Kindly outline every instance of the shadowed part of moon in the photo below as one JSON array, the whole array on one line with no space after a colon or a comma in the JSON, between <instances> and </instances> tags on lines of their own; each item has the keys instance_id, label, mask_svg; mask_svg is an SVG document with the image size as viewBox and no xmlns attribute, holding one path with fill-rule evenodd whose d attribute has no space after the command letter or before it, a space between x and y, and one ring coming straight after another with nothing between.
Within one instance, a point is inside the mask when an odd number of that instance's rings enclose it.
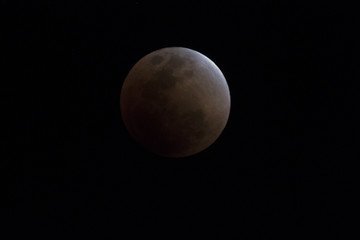
<instances>
[{"instance_id":1,"label":"shadowed part of moon","mask_svg":"<svg viewBox=\"0 0 360 240\"><path fill-rule=\"evenodd\" d=\"M229 115L230 107L230 96L226 81L220 70L207 58L198 52L184 48L165 48L154 52L141 59L130 71L124 83L121 94L121 109L124 122L131 135L140 143L151 151L164 156L173 157L185 157L200 152L209 146L218 138L225 126Z\"/></svg>"},{"instance_id":2,"label":"shadowed part of moon","mask_svg":"<svg viewBox=\"0 0 360 240\"><path fill-rule=\"evenodd\" d=\"M184 72L184 76L187 78L191 78L194 74L193 70L187 70Z\"/></svg>"}]
</instances>

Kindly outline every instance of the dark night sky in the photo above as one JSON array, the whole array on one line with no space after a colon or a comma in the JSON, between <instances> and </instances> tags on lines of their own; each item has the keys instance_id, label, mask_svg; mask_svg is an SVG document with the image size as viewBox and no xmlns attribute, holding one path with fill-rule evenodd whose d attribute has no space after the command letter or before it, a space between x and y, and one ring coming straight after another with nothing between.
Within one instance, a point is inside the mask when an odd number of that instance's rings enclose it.
<instances>
[{"instance_id":1,"label":"dark night sky","mask_svg":"<svg viewBox=\"0 0 360 240\"><path fill-rule=\"evenodd\" d=\"M312 236L324 239L324 235L342 239L352 226L346 219L351 216L352 174L348 172L359 155L355 147L358 128L355 124L357 116L354 53L354 6L342 6L328 1L324 4L302 1L283 1L247 0L228 5L212 1L182 1L166 5L135 1L128 3L121 1L4 1L0 2L1 37L1 95L2 117L6 123L1 143L4 155L0 163L5 203L1 205L1 218L6 221L5 228L15 236L24 234L46 239L129 239L143 237L165 237L169 239L193 236L201 238L214 237L220 239L271 239L284 236L290 239ZM121 86L129 70L140 58L154 50L171 46L183 46L199 51L214 61L224 73L230 88L232 106L228 124L220 138L204 152L184 159L169 159L153 155L136 144L128 134L121 120L119 101Z\"/></svg>"}]
</instances>

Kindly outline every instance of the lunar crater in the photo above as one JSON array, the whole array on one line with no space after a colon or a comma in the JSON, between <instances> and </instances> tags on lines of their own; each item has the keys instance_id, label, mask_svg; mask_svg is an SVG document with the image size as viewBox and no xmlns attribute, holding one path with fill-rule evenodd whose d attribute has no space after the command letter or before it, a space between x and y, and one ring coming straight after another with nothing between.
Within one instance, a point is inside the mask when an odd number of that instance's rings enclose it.
<instances>
[{"instance_id":1,"label":"lunar crater","mask_svg":"<svg viewBox=\"0 0 360 240\"><path fill-rule=\"evenodd\" d=\"M164 61L164 57L160 55L156 55L152 57L151 60L150 60L153 65L157 65L163 62Z\"/></svg>"}]
</instances>

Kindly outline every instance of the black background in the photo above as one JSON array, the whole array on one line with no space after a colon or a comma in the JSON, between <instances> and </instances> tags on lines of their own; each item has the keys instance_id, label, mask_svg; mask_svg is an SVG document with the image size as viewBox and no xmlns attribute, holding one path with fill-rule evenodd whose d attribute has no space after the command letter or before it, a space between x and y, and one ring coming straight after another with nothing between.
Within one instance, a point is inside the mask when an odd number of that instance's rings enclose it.
<instances>
[{"instance_id":1,"label":"black background","mask_svg":"<svg viewBox=\"0 0 360 240\"><path fill-rule=\"evenodd\" d=\"M1 210L2 228L16 239L19 235L48 239L136 239L144 237L186 238L249 239L270 239L283 236L291 239L308 237L344 239L353 226L349 220L352 214L352 162L359 157L355 145L358 129L355 118L358 110L355 99L357 88L353 74L355 69L354 38L356 31L353 22L354 6L343 6L330 2L323 3L299 1L238 1L232 4L210 1L170 2L166 5L142 1L125 2L121 1L2 1L0 6L1 30L1 95L2 117L5 121L2 144L1 175L4 183ZM220 137L211 147L196 155L181 159L170 159L157 156L141 148L128 134L122 122L119 103L121 86L129 70L140 58L154 50L170 46L183 46L199 51L214 61L224 73L230 88L232 108L228 124Z\"/></svg>"}]
</instances>

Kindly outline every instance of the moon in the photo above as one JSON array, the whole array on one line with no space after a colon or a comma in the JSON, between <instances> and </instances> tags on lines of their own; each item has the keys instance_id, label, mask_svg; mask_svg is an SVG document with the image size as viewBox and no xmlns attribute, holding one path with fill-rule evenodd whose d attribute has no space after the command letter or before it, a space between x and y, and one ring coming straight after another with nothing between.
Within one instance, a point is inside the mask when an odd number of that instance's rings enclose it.
<instances>
[{"instance_id":1,"label":"moon","mask_svg":"<svg viewBox=\"0 0 360 240\"><path fill-rule=\"evenodd\" d=\"M206 56L194 50L182 47L169 47L154 51L140 59L131 69L126 77L121 90L120 101L121 114L125 126L132 137L144 147L154 153L165 157L178 158L190 156L200 152L212 145L221 134L226 126L230 112L230 94L227 82L220 69Z\"/></svg>"}]
</instances>

